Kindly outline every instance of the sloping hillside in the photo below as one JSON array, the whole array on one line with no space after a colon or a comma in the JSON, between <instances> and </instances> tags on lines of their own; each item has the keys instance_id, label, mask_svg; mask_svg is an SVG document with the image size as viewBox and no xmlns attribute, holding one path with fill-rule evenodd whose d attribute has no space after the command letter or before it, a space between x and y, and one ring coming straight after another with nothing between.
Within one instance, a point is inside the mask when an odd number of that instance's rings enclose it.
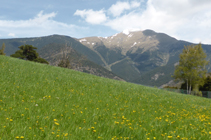
<instances>
[{"instance_id":1,"label":"sloping hillside","mask_svg":"<svg viewBox=\"0 0 211 140\"><path fill-rule=\"evenodd\" d=\"M211 131L210 126L211 116L210 112L211 100L206 98L185 95L164 91L159 89L146 87L125 82L103 78L67 69L21 60L3 56L0 56L0 111L0 139L31 139L35 140L40 139L72 139L76 140L87 139L93 140L98 139L180 139L201 139L206 140L211 138Z\"/></svg>"},{"instance_id":2,"label":"sloping hillside","mask_svg":"<svg viewBox=\"0 0 211 140\"><path fill-rule=\"evenodd\" d=\"M52 36L43 37L31 38L10 39L0 39L0 44L6 43L5 44L6 46L5 51L6 55L10 55L14 53L15 51L19 49L18 47L22 45L27 44L33 45L33 46L38 48L38 50L37 50L41 57L45 59L50 62L51 65L57 66L59 62L63 57L63 49L70 59L72 63L74 69L80 71L92 74L103 77L105 77L113 79L122 80L122 78L120 78L115 74L101 66L96 64L97 63L99 64L103 64L103 63L97 54L88 48L77 41L73 38L65 36L56 35L52 35ZM66 45L67 46L72 49L65 50ZM94 59L96 63L95 64L93 61ZM67 51L71 51L72 52L67 52Z\"/></svg>"}]
</instances>

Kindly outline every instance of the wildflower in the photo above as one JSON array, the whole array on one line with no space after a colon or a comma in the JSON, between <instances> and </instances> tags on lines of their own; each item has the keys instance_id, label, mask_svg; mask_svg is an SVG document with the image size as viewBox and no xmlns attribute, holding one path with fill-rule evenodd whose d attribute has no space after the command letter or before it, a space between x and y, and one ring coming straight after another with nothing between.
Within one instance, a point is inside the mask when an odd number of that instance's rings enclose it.
<instances>
[{"instance_id":1,"label":"wildflower","mask_svg":"<svg viewBox=\"0 0 211 140\"><path fill-rule=\"evenodd\" d=\"M119 122L115 121L115 124L119 124Z\"/></svg>"},{"instance_id":2,"label":"wildflower","mask_svg":"<svg viewBox=\"0 0 211 140\"><path fill-rule=\"evenodd\" d=\"M23 136L19 137L22 139L25 137Z\"/></svg>"},{"instance_id":3,"label":"wildflower","mask_svg":"<svg viewBox=\"0 0 211 140\"><path fill-rule=\"evenodd\" d=\"M68 136L68 133L65 133L64 137L65 135L65 137Z\"/></svg>"},{"instance_id":4,"label":"wildflower","mask_svg":"<svg viewBox=\"0 0 211 140\"><path fill-rule=\"evenodd\" d=\"M52 132L50 133L54 134L56 133Z\"/></svg>"},{"instance_id":5,"label":"wildflower","mask_svg":"<svg viewBox=\"0 0 211 140\"><path fill-rule=\"evenodd\" d=\"M172 136L168 136L169 139L173 137Z\"/></svg>"},{"instance_id":6,"label":"wildflower","mask_svg":"<svg viewBox=\"0 0 211 140\"><path fill-rule=\"evenodd\" d=\"M11 122L14 120L10 119Z\"/></svg>"},{"instance_id":7,"label":"wildflower","mask_svg":"<svg viewBox=\"0 0 211 140\"><path fill-rule=\"evenodd\" d=\"M55 122L56 125L59 125L59 123Z\"/></svg>"},{"instance_id":8,"label":"wildflower","mask_svg":"<svg viewBox=\"0 0 211 140\"><path fill-rule=\"evenodd\" d=\"M59 120L55 119L54 119L55 122Z\"/></svg>"},{"instance_id":9,"label":"wildflower","mask_svg":"<svg viewBox=\"0 0 211 140\"><path fill-rule=\"evenodd\" d=\"M93 130L93 132L96 132L96 130Z\"/></svg>"},{"instance_id":10,"label":"wildflower","mask_svg":"<svg viewBox=\"0 0 211 140\"><path fill-rule=\"evenodd\" d=\"M18 139L21 137L17 136L14 138Z\"/></svg>"}]
</instances>

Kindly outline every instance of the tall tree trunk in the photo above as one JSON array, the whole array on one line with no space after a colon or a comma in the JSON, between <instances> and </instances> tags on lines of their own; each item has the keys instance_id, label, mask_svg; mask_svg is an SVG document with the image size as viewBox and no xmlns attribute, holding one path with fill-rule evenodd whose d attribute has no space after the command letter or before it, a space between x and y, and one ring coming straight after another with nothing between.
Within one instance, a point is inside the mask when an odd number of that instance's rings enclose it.
<instances>
[{"instance_id":1,"label":"tall tree trunk","mask_svg":"<svg viewBox=\"0 0 211 140\"><path fill-rule=\"evenodd\" d=\"M189 93L188 86L188 78L187 81L187 95Z\"/></svg>"},{"instance_id":2,"label":"tall tree trunk","mask_svg":"<svg viewBox=\"0 0 211 140\"><path fill-rule=\"evenodd\" d=\"M191 79L189 85L190 85L189 90L189 94L191 94Z\"/></svg>"}]
</instances>

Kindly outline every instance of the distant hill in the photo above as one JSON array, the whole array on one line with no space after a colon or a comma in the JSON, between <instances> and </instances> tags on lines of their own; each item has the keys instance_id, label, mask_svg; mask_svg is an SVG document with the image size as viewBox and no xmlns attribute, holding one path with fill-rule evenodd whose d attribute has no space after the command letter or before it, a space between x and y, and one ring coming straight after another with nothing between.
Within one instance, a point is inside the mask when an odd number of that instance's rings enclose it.
<instances>
[{"instance_id":1,"label":"distant hill","mask_svg":"<svg viewBox=\"0 0 211 140\"><path fill-rule=\"evenodd\" d=\"M166 34L162 33L158 33L154 31L150 30L145 30L143 31L124 31L115 35L107 37L89 37L78 39L66 36L58 35L54 35L43 37L31 38L9 39L1 39L0 44L5 43L6 47L6 54L9 55L15 52L18 48L18 46L25 44L30 44L38 48L38 51L41 56L49 61L51 65L57 65L59 60L62 58L62 49L65 46L70 46L74 51L67 54L72 57L71 59L75 62L72 61L73 65L77 66L79 62L83 64L82 68L76 67L74 68L78 70L109 78L113 77L119 77L116 79L123 79L129 82L147 85L156 86L160 86L167 83L172 80L171 76L174 71L174 66L179 60L179 54L183 51L184 46L193 44L194 43L178 40ZM211 58L211 45L202 44L203 49L207 54L207 59L210 60ZM81 58L86 59L83 63Z\"/></svg>"}]
</instances>

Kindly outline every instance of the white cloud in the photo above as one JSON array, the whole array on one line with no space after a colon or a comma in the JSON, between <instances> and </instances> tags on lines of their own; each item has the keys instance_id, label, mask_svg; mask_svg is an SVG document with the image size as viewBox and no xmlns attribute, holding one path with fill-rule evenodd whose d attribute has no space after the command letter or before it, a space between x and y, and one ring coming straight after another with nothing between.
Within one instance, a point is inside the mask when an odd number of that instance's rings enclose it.
<instances>
[{"instance_id":1,"label":"white cloud","mask_svg":"<svg viewBox=\"0 0 211 140\"><path fill-rule=\"evenodd\" d=\"M123 2L119 1L117 3L112 5L109 9L108 12L109 10L109 14L110 12L113 16L117 17L115 16L119 16L126 10L128 10L139 7L141 3L136 1L132 1L131 3L127 2Z\"/></svg>"},{"instance_id":2,"label":"white cloud","mask_svg":"<svg viewBox=\"0 0 211 140\"><path fill-rule=\"evenodd\" d=\"M211 43L211 0L151 0L147 0L145 5L142 6L142 0L136 1L130 1L126 2L119 1L114 4L104 12L102 12L103 17L109 16L107 18L98 22L95 21L94 23L99 24L110 27L115 30L120 32L126 29L136 29L138 28L142 30L151 29L157 32L162 32L170 35L179 39L185 40L197 43L199 42L194 42L199 40L203 43ZM91 21L88 21L88 17L92 14L87 14L87 9L82 11L75 12L79 15L87 21L87 22L91 23ZM107 13L107 15L104 14Z\"/></svg>"},{"instance_id":3,"label":"white cloud","mask_svg":"<svg viewBox=\"0 0 211 140\"><path fill-rule=\"evenodd\" d=\"M78 10L73 14L76 15L80 16L85 19L86 22L93 24L100 24L106 21L107 19L106 15L105 14L104 10L96 11L94 11L91 9L87 10Z\"/></svg>"},{"instance_id":4,"label":"white cloud","mask_svg":"<svg viewBox=\"0 0 211 140\"><path fill-rule=\"evenodd\" d=\"M8 36L13 37L15 37L15 34L13 33L9 33Z\"/></svg>"},{"instance_id":5,"label":"white cloud","mask_svg":"<svg viewBox=\"0 0 211 140\"><path fill-rule=\"evenodd\" d=\"M110 27L115 30L120 31L127 29L139 28L140 30L150 29L154 30L158 32L163 32L180 39L194 42L199 40L207 43L211 43L211 0L196 1L198 0L179 0L175 1L163 0L147 0L147 6L145 10L135 11L131 11L127 14L111 19L104 24Z\"/></svg>"},{"instance_id":6,"label":"white cloud","mask_svg":"<svg viewBox=\"0 0 211 140\"><path fill-rule=\"evenodd\" d=\"M57 14L54 12L46 14L43 13L43 11L40 11L34 18L26 20L0 20L0 31L2 36L7 37L30 37L43 36L55 34L69 35L72 36L81 36L78 31L81 29L85 29L83 27L79 27L75 25L69 24L64 23L53 20L54 16L55 18Z\"/></svg>"}]
</instances>

